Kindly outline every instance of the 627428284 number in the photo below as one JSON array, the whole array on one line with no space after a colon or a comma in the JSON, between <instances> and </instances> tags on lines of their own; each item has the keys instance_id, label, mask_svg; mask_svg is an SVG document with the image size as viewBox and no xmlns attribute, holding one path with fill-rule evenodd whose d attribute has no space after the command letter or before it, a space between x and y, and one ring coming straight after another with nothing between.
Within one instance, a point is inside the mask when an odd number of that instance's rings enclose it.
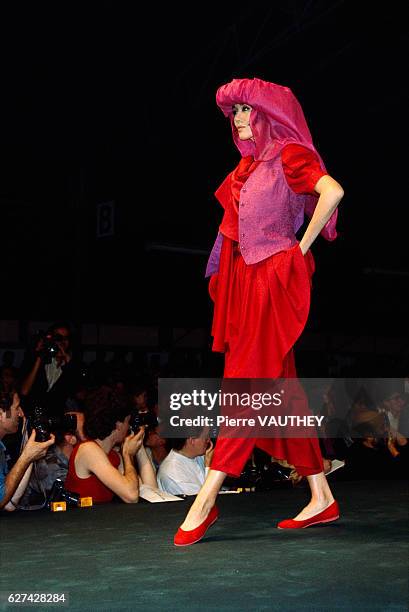
<instances>
[{"instance_id":1,"label":"627428284 number","mask_svg":"<svg viewBox=\"0 0 409 612\"><path fill-rule=\"evenodd\" d=\"M14 604L30 604L45 603L54 604L59 603L63 604L67 602L67 597L65 593L10 593L7 598L8 602Z\"/></svg>"}]
</instances>

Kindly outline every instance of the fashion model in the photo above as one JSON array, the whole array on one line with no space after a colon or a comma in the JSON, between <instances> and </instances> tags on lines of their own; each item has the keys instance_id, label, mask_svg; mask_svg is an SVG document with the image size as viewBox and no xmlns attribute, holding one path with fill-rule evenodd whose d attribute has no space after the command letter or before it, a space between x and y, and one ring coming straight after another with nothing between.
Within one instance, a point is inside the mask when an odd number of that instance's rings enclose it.
<instances>
[{"instance_id":1,"label":"fashion model","mask_svg":"<svg viewBox=\"0 0 409 612\"><path fill-rule=\"evenodd\" d=\"M218 89L216 99L218 106L230 120L235 144L242 155L239 164L226 178L215 194L225 211L217 238L208 262L207 273L210 278L209 292L214 302L213 335L213 350L225 353L224 378L296 378L293 347L305 327L310 305L311 278L314 271L314 262L310 247L319 234L328 240L336 239L337 207L343 196L342 186L327 173L323 162L314 146L301 106L289 88L255 78L251 79L236 79ZM208 476L174 539L176 546L187 546L199 541L218 517L216 498L226 476L239 476L255 445L277 458L287 460L303 476L307 478L311 491L311 500L294 518L281 521L277 526L282 529L296 529L339 519L339 509L324 475L322 458L317 438L232 438L219 436ZM295 235L304 223L304 212L311 219L299 243Z\"/></svg>"}]
</instances>

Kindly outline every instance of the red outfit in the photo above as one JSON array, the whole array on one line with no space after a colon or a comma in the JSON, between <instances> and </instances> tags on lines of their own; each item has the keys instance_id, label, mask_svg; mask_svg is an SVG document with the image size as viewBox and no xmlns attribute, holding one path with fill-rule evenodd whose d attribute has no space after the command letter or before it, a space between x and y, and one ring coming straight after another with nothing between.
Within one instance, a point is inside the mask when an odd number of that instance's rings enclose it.
<instances>
[{"instance_id":1,"label":"red outfit","mask_svg":"<svg viewBox=\"0 0 409 612\"><path fill-rule=\"evenodd\" d=\"M86 478L82 478L78 477L75 468L75 458L80 446L87 442L81 442L75 446L70 457L68 472L65 482L65 488L70 491L76 492L82 497L93 497L93 503L111 502L115 494L108 488L93 474ZM112 449L107 456L114 468L118 468L120 463L120 456Z\"/></svg>"},{"instance_id":2,"label":"red outfit","mask_svg":"<svg viewBox=\"0 0 409 612\"><path fill-rule=\"evenodd\" d=\"M292 347L303 331L309 313L311 280L315 265L311 251L303 256L298 244L286 251L281 251L256 264L247 265L240 253L237 242L238 230L238 203L241 187L259 163L249 156L242 159L233 174L231 185L233 200L232 205L227 205L220 230L224 237L220 260L219 273L211 277L209 290L214 303L214 315L212 329L214 351L225 352L224 378L261 378L296 377L296 372ZM322 472L323 464L318 440L309 438L267 438L263 439L218 437L211 468L235 476L239 476L255 445L277 458L286 460L295 467L301 476ZM316 183L325 173L321 168L317 157L313 152L299 145L291 144L283 148L282 161L287 183L297 193L313 194Z\"/></svg>"}]
</instances>

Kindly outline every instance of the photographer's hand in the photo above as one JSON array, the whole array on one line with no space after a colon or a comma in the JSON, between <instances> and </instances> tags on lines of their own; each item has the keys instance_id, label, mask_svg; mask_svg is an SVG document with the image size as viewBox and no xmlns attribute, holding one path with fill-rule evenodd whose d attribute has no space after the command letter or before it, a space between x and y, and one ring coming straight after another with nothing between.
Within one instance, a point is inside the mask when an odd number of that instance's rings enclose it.
<instances>
[{"instance_id":1,"label":"photographer's hand","mask_svg":"<svg viewBox=\"0 0 409 612\"><path fill-rule=\"evenodd\" d=\"M42 352L44 349L44 339L42 338L40 338L37 343L35 347L35 352L36 356L40 357Z\"/></svg>"},{"instance_id":2,"label":"photographer's hand","mask_svg":"<svg viewBox=\"0 0 409 612\"><path fill-rule=\"evenodd\" d=\"M139 480L137 471L135 467L136 457L143 443L145 428L142 426L136 434L132 433L126 437L123 443L122 442L121 452L123 460L124 477L132 488L135 488L136 494L136 498L132 500L133 503L137 502L139 498Z\"/></svg>"},{"instance_id":3,"label":"photographer's hand","mask_svg":"<svg viewBox=\"0 0 409 612\"><path fill-rule=\"evenodd\" d=\"M213 456L214 450L214 446L212 441L210 440L207 448L205 454L205 467L210 467Z\"/></svg>"},{"instance_id":4,"label":"photographer's hand","mask_svg":"<svg viewBox=\"0 0 409 612\"><path fill-rule=\"evenodd\" d=\"M24 460L28 463L27 464L42 458L46 455L48 448L55 443L55 438L54 434L50 434L50 440L43 442L39 442L35 441L36 433L34 428L20 456Z\"/></svg>"},{"instance_id":5,"label":"photographer's hand","mask_svg":"<svg viewBox=\"0 0 409 612\"><path fill-rule=\"evenodd\" d=\"M122 445L122 455L129 454L127 455L134 456L138 452L142 445L145 432L145 427L140 427L139 431L136 434L132 433L126 437Z\"/></svg>"}]
</instances>

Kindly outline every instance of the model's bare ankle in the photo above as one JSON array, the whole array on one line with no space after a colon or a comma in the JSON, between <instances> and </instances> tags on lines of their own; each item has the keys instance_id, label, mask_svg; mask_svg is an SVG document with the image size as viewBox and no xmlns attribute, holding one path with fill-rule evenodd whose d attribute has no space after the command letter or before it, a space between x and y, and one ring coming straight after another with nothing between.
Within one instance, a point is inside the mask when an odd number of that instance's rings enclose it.
<instances>
[{"instance_id":1,"label":"model's bare ankle","mask_svg":"<svg viewBox=\"0 0 409 612\"><path fill-rule=\"evenodd\" d=\"M212 498L201 500L197 498L191 507L184 521L181 526L182 529L188 531L194 529L200 525L207 517L215 503Z\"/></svg>"},{"instance_id":2,"label":"model's bare ankle","mask_svg":"<svg viewBox=\"0 0 409 612\"><path fill-rule=\"evenodd\" d=\"M293 518L296 520L305 520L310 518L316 514L323 511L331 505L335 501L331 493L328 495L313 495L309 503L304 507L298 515Z\"/></svg>"},{"instance_id":3,"label":"model's bare ankle","mask_svg":"<svg viewBox=\"0 0 409 612\"><path fill-rule=\"evenodd\" d=\"M192 511L192 515L195 514L199 517L205 519L211 510L214 505L214 500L212 499L207 499L197 503L195 502L192 506L190 512L189 510L189 515Z\"/></svg>"},{"instance_id":4,"label":"model's bare ankle","mask_svg":"<svg viewBox=\"0 0 409 612\"><path fill-rule=\"evenodd\" d=\"M331 504L334 500L334 499L331 492L327 493L323 493L318 495L314 495L311 499L310 504L316 506L326 506Z\"/></svg>"}]
</instances>

